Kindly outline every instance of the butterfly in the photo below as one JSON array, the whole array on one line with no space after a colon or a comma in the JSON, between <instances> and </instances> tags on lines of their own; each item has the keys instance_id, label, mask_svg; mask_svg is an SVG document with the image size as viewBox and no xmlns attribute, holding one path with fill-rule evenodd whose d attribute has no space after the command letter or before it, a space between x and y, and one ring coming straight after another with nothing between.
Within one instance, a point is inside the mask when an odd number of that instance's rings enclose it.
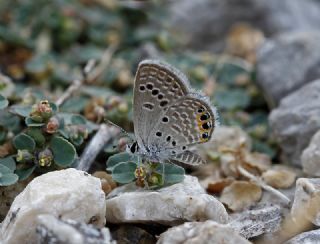
<instances>
[{"instance_id":1,"label":"butterfly","mask_svg":"<svg viewBox=\"0 0 320 244\"><path fill-rule=\"evenodd\" d=\"M152 162L168 162L196 165L204 164L205 162L201 157L190 150L191 146L207 142L211 139L212 135L217 123L217 116L216 109L210 103L209 99L198 92L193 91L189 86L189 82L186 76L176 68L164 62L156 60L145 60L139 63L134 82L133 109L134 134L136 139L133 143L127 145L127 152L140 156L143 159Z\"/></svg>"}]
</instances>

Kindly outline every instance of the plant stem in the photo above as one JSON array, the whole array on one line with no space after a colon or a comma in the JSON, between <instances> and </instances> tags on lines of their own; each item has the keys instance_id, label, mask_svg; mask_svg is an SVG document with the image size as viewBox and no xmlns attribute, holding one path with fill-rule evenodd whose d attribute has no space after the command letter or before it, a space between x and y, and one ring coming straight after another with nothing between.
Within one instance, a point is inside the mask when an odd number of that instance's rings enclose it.
<instances>
[{"instance_id":1,"label":"plant stem","mask_svg":"<svg viewBox=\"0 0 320 244\"><path fill-rule=\"evenodd\" d=\"M83 78L80 80L74 80L70 86L67 89L59 98L56 102L55 102L58 107L60 106L77 91L80 89L83 83L90 83L95 81L107 67L109 64L116 49L116 45L110 45L104 52L101 57L100 62L96 67L94 67L96 62L94 61L96 60L89 60L83 70Z\"/></svg>"},{"instance_id":2,"label":"plant stem","mask_svg":"<svg viewBox=\"0 0 320 244\"><path fill-rule=\"evenodd\" d=\"M268 191L277 196L281 199L287 204L285 205L289 205L291 201L289 198L279 191L268 185L260 179L258 178L254 175L249 172L241 166L239 164L238 168L239 172L244 176L248 178L259 185L259 186L267 191Z\"/></svg>"},{"instance_id":3,"label":"plant stem","mask_svg":"<svg viewBox=\"0 0 320 244\"><path fill-rule=\"evenodd\" d=\"M105 124L101 124L99 129L86 147L83 153L82 154L77 167L78 170L86 171L87 172L90 168L93 162L98 154L102 149L107 142L108 142L118 134L120 133L120 132L119 128L113 126L109 126Z\"/></svg>"}]
</instances>

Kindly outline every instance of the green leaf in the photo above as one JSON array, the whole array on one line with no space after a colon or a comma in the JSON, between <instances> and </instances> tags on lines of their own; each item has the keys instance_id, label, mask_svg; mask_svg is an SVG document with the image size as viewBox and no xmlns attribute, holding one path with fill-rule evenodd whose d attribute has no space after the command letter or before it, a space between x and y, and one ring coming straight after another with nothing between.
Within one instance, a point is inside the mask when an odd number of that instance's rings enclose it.
<instances>
[{"instance_id":1,"label":"green leaf","mask_svg":"<svg viewBox=\"0 0 320 244\"><path fill-rule=\"evenodd\" d=\"M32 137L35 141L37 145L38 146L40 147L44 145L45 141L45 139L44 135L43 135L41 130L37 128L32 127L28 129L27 134Z\"/></svg>"},{"instance_id":2,"label":"green leaf","mask_svg":"<svg viewBox=\"0 0 320 244\"><path fill-rule=\"evenodd\" d=\"M138 159L137 156L131 154L126 152L122 152L120 153L119 153L109 157L106 163L108 172L109 171L112 171L116 165L120 164L119 163L131 161L137 164Z\"/></svg>"},{"instance_id":3,"label":"green leaf","mask_svg":"<svg viewBox=\"0 0 320 244\"><path fill-rule=\"evenodd\" d=\"M137 167L137 164L136 164L132 162L123 162L119 164L118 164L113 168L112 173L112 179L119 183L128 183L134 180L135 178L135 174L134 174Z\"/></svg>"},{"instance_id":4,"label":"green leaf","mask_svg":"<svg viewBox=\"0 0 320 244\"><path fill-rule=\"evenodd\" d=\"M0 94L0 109L3 109L7 107L9 103L7 99Z\"/></svg>"},{"instance_id":5,"label":"green leaf","mask_svg":"<svg viewBox=\"0 0 320 244\"><path fill-rule=\"evenodd\" d=\"M12 170L8 167L4 165L0 164L0 173L3 175L11 173L13 173L13 170Z\"/></svg>"},{"instance_id":6,"label":"green leaf","mask_svg":"<svg viewBox=\"0 0 320 244\"><path fill-rule=\"evenodd\" d=\"M25 120L26 125L29 127L41 127L45 125L45 123L39 122L34 121L31 117L26 117Z\"/></svg>"},{"instance_id":7,"label":"green leaf","mask_svg":"<svg viewBox=\"0 0 320 244\"><path fill-rule=\"evenodd\" d=\"M12 156L7 156L9 157L1 158L0 159L0 165L3 165L7 167L11 170L14 171L16 168L16 163Z\"/></svg>"},{"instance_id":8,"label":"green leaf","mask_svg":"<svg viewBox=\"0 0 320 244\"><path fill-rule=\"evenodd\" d=\"M71 119L71 123L74 125L85 125L86 123L86 118L81 115L75 114L77 115L72 115Z\"/></svg>"},{"instance_id":9,"label":"green leaf","mask_svg":"<svg viewBox=\"0 0 320 244\"><path fill-rule=\"evenodd\" d=\"M35 142L33 138L28 135L24 133L22 133L13 138L13 143L16 149L20 149L21 150L25 149L29 151L33 151L35 148L36 143Z\"/></svg>"},{"instance_id":10,"label":"green leaf","mask_svg":"<svg viewBox=\"0 0 320 244\"><path fill-rule=\"evenodd\" d=\"M184 180L185 171L184 168L181 167L177 165L173 164L163 163L165 164L159 164L156 169L155 171L160 174L162 175L163 171L164 173L164 180L165 184L171 184L180 182ZM164 166L164 172L163 170L163 165Z\"/></svg>"},{"instance_id":11,"label":"green leaf","mask_svg":"<svg viewBox=\"0 0 320 244\"><path fill-rule=\"evenodd\" d=\"M26 117L30 115L32 108L32 106L30 105L12 105L14 106L10 106L10 112L21 116L24 117Z\"/></svg>"},{"instance_id":12,"label":"green leaf","mask_svg":"<svg viewBox=\"0 0 320 244\"><path fill-rule=\"evenodd\" d=\"M25 180L26 179L32 174L36 167L35 165L29 168L19 169L18 168L15 172L18 176L19 177L19 181Z\"/></svg>"},{"instance_id":13,"label":"green leaf","mask_svg":"<svg viewBox=\"0 0 320 244\"><path fill-rule=\"evenodd\" d=\"M18 175L17 175L13 173L9 173L9 174L2 175L2 177L0 177L0 186L8 186L13 184L17 182L19 178Z\"/></svg>"},{"instance_id":14,"label":"green leaf","mask_svg":"<svg viewBox=\"0 0 320 244\"><path fill-rule=\"evenodd\" d=\"M50 146L54 156L54 159L55 163L63 167L69 166L69 165L73 163L73 162L76 157L76 151L73 145L65 139L61 137L53 137L50 143Z\"/></svg>"},{"instance_id":15,"label":"green leaf","mask_svg":"<svg viewBox=\"0 0 320 244\"><path fill-rule=\"evenodd\" d=\"M51 102L49 102L51 108L52 108L53 113L54 115L57 111L58 113L58 108L56 104Z\"/></svg>"},{"instance_id":16,"label":"green leaf","mask_svg":"<svg viewBox=\"0 0 320 244\"><path fill-rule=\"evenodd\" d=\"M247 107L249 105L250 101L250 97L246 90L242 89L234 89L232 90L228 90L218 91L216 92L214 97L217 103L217 106L221 109L231 110L238 109L243 109Z\"/></svg>"}]
</instances>

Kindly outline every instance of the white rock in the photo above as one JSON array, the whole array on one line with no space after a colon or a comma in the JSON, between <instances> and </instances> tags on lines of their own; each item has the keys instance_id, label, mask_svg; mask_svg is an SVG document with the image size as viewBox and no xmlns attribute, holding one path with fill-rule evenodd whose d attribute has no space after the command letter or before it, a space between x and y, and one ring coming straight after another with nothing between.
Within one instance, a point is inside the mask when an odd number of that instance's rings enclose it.
<instances>
[{"instance_id":1,"label":"white rock","mask_svg":"<svg viewBox=\"0 0 320 244\"><path fill-rule=\"evenodd\" d=\"M252 210L248 210L232 216L233 220L228 224L231 227L242 236L248 239L249 238L255 237L265 233L271 233L277 231L280 227L281 222L282 220L282 216L280 207L276 205L271 205L267 206L262 206L257 209Z\"/></svg>"},{"instance_id":2,"label":"white rock","mask_svg":"<svg viewBox=\"0 0 320 244\"><path fill-rule=\"evenodd\" d=\"M116 242L112 240L111 235L109 229L105 228L100 229L96 228L92 225L83 223L68 219L64 220L59 219L51 215L46 214L42 215L39 215L37 219L39 224L36 231L38 238L37 243L40 244L54 243L65 244L115 244Z\"/></svg>"},{"instance_id":3,"label":"white rock","mask_svg":"<svg viewBox=\"0 0 320 244\"><path fill-rule=\"evenodd\" d=\"M305 232L304 232L296 236L284 243L285 244L319 244L320 236L320 231L319 229L311 231Z\"/></svg>"},{"instance_id":4,"label":"white rock","mask_svg":"<svg viewBox=\"0 0 320 244\"><path fill-rule=\"evenodd\" d=\"M161 234L157 244L168 244L166 243L174 244L178 244L182 243L187 244L210 243L215 243L219 244L228 243L247 244L251 242L242 237L236 232L232 228L225 225L219 224L211 220L203 222L189 222L179 226L173 227Z\"/></svg>"},{"instance_id":5,"label":"white rock","mask_svg":"<svg viewBox=\"0 0 320 244\"><path fill-rule=\"evenodd\" d=\"M296 183L296 190L294 200L291 211L293 218L304 218L308 220L314 224L320 227L320 179L316 178L299 178Z\"/></svg>"},{"instance_id":6,"label":"white rock","mask_svg":"<svg viewBox=\"0 0 320 244\"><path fill-rule=\"evenodd\" d=\"M106 205L106 216L107 222L116 223L152 223L154 222L169 225L174 225L182 223L186 221L202 221L210 219L220 223L226 223L228 219L228 215L223 205L216 199L212 196L205 193L205 191L200 185L196 177L186 176L183 182L167 187L162 188L158 190L145 190L138 188L133 184L124 185L115 189L108 195Z\"/></svg>"},{"instance_id":7,"label":"white rock","mask_svg":"<svg viewBox=\"0 0 320 244\"><path fill-rule=\"evenodd\" d=\"M16 244L33 243L36 237L37 216L41 214L48 214L65 219L72 219L81 222L94 224L99 227L105 226L105 195L101 188L101 183L99 179L90 175L85 172L74 169L65 169L67 170L54 171L40 176L31 181L21 194L17 196L12 204L9 212L1 225L0 233L0 237L4 243Z\"/></svg>"},{"instance_id":8,"label":"white rock","mask_svg":"<svg viewBox=\"0 0 320 244\"><path fill-rule=\"evenodd\" d=\"M303 170L303 171L309 175L314 176L320 176L320 129L312 138L310 143L308 147L304 150L302 154L301 159Z\"/></svg>"}]
</instances>

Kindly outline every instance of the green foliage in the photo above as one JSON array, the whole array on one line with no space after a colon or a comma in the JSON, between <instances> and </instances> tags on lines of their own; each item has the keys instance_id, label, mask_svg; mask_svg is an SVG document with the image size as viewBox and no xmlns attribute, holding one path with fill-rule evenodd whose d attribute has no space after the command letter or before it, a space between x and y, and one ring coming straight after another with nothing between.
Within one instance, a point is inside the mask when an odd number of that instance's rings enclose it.
<instances>
[{"instance_id":1,"label":"green foliage","mask_svg":"<svg viewBox=\"0 0 320 244\"><path fill-rule=\"evenodd\" d=\"M135 171L138 165L133 162L120 162L113 168L112 173L112 179L119 183L127 183L132 182L135 178Z\"/></svg>"},{"instance_id":2,"label":"green foliage","mask_svg":"<svg viewBox=\"0 0 320 244\"><path fill-rule=\"evenodd\" d=\"M114 167L123 162L129 162L127 161L137 162L138 159L136 155L133 155L126 152L123 152L119 153L109 157L106 164L107 165L107 169L108 171L112 171L114 168Z\"/></svg>"},{"instance_id":3,"label":"green foliage","mask_svg":"<svg viewBox=\"0 0 320 244\"><path fill-rule=\"evenodd\" d=\"M53 137L50 143L50 147L53 153L55 163L63 167L70 166L75 159L76 157L76 151L73 145L65 139L61 137Z\"/></svg>"},{"instance_id":4,"label":"green foliage","mask_svg":"<svg viewBox=\"0 0 320 244\"><path fill-rule=\"evenodd\" d=\"M9 103L7 99L0 94L0 109L3 109L7 107Z\"/></svg>"},{"instance_id":5,"label":"green foliage","mask_svg":"<svg viewBox=\"0 0 320 244\"><path fill-rule=\"evenodd\" d=\"M22 133L18 135L13 139L13 143L16 149L24 150L23 149L30 151L33 151L35 148L36 144L33 138L27 135L27 134Z\"/></svg>"},{"instance_id":6,"label":"green foliage","mask_svg":"<svg viewBox=\"0 0 320 244\"><path fill-rule=\"evenodd\" d=\"M16 166L14 160L11 158L13 157L8 157L0 159L0 186L6 186L11 185L17 182L18 181L18 177L14 172Z\"/></svg>"},{"instance_id":7,"label":"green foliage","mask_svg":"<svg viewBox=\"0 0 320 244\"><path fill-rule=\"evenodd\" d=\"M109 157L106 164L107 166L107 170L111 172L113 180L117 182L122 184L131 182L135 180L137 185L140 186L150 187L152 188L159 187L176 183L183 181L185 173L184 169L181 167L173 164L163 163L159 163L147 162L143 161L139 163L137 156L130 154L126 152L122 152Z\"/></svg>"},{"instance_id":8,"label":"green foliage","mask_svg":"<svg viewBox=\"0 0 320 244\"><path fill-rule=\"evenodd\" d=\"M160 174L162 174L163 171L164 173L164 181L166 184L170 184L177 183L183 181L185 173L185 172L184 168L174 164L165 163L163 164L158 164L155 171ZM163 168L164 166L164 170Z\"/></svg>"}]
</instances>

